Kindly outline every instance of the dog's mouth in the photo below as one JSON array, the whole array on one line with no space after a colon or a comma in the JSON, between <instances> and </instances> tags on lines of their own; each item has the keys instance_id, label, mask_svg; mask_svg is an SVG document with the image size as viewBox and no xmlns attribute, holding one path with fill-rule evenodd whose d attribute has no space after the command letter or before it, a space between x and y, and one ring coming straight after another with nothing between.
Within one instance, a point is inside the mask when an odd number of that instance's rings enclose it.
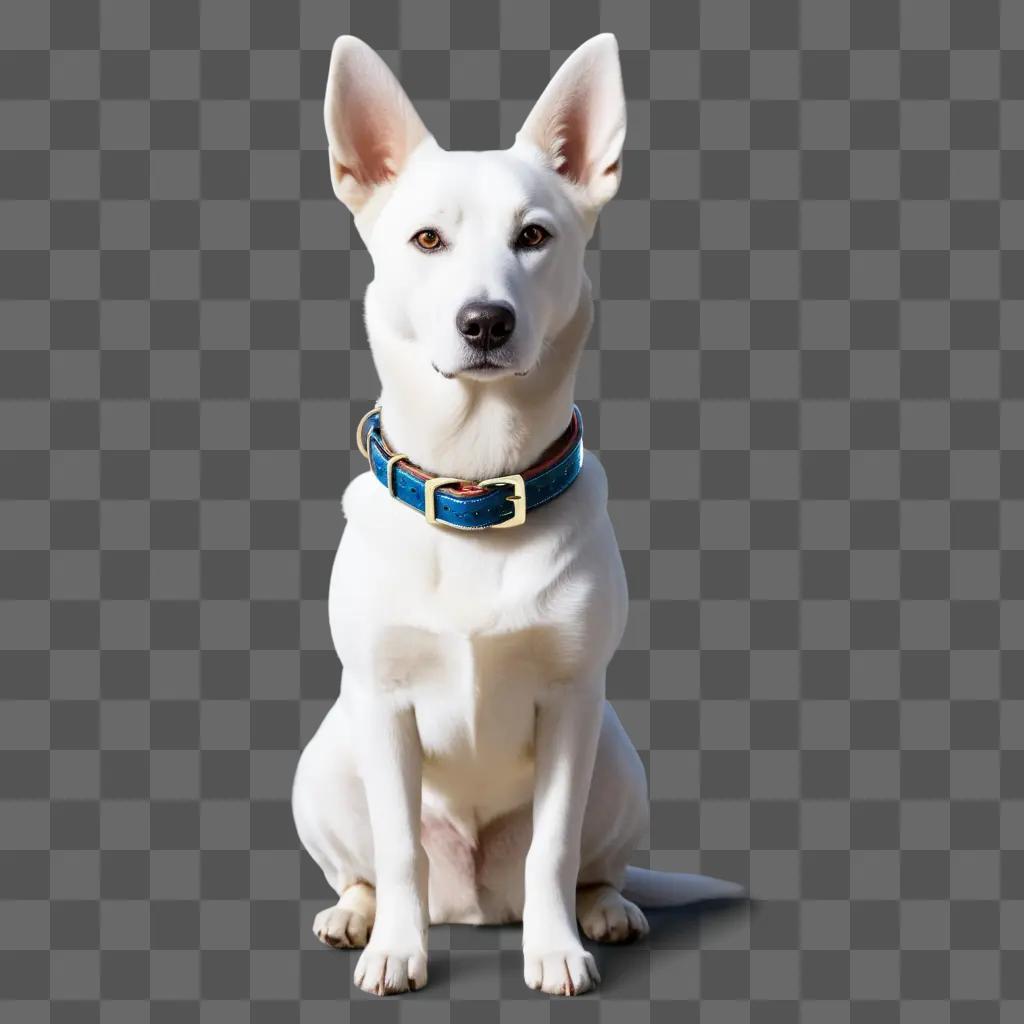
<instances>
[{"instance_id":1,"label":"dog's mouth","mask_svg":"<svg viewBox=\"0 0 1024 1024\"><path fill-rule=\"evenodd\" d=\"M485 357L462 366L454 370L444 370L435 363L431 364L434 370L445 379L451 380L463 375L469 376L477 379L507 375L511 373L518 377L525 376L529 370L516 371L508 363L499 363Z\"/></svg>"}]
</instances>

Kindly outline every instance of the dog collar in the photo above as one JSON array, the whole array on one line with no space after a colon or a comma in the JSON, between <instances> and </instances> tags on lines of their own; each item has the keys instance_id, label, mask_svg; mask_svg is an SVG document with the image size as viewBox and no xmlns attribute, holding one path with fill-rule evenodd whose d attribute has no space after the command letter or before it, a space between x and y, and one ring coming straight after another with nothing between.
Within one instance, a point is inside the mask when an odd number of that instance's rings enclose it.
<instances>
[{"instance_id":1,"label":"dog collar","mask_svg":"<svg viewBox=\"0 0 1024 1024\"><path fill-rule=\"evenodd\" d=\"M389 447L381 432L381 408L376 407L363 416L357 428L356 438L359 451L367 458L371 470L379 482L386 486L393 497L424 515L427 522L462 529L504 528L522 525L528 512L557 497L573 483L582 468L583 454L582 414L574 404L570 424L562 436L547 449L538 462L523 472L476 482L457 478L432 476Z\"/></svg>"}]
</instances>

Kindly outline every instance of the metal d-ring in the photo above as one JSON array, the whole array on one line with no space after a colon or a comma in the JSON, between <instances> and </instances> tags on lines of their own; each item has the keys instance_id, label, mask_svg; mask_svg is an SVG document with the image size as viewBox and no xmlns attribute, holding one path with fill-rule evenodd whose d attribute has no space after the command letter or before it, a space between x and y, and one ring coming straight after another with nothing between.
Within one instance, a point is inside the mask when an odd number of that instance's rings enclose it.
<instances>
[{"instance_id":1,"label":"metal d-ring","mask_svg":"<svg viewBox=\"0 0 1024 1024\"><path fill-rule=\"evenodd\" d=\"M373 415L381 412L381 406L375 406L361 417L356 429L356 440L357 448L361 455L370 462L370 454L367 445L364 445L364 428L367 422Z\"/></svg>"}]
</instances>

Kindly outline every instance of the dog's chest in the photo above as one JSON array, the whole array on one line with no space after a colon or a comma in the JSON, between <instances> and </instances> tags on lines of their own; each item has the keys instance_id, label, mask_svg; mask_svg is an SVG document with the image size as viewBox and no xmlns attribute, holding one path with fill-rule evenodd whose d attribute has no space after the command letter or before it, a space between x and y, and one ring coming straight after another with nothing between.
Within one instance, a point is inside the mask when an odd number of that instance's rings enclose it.
<instances>
[{"instance_id":1,"label":"dog's chest","mask_svg":"<svg viewBox=\"0 0 1024 1024\"><path fill-rule=\"evenodd\" d=\"M424 752L424 789L442 795L449 810L471 812L478 822L514 808L530 797L537 706L553 688L569 685L602 669L621 635L625 617L625 582L609 521L591 510L604 507L603 474L590 462L571 491L514 530L469 536L430 526L393 501L372 477L356 478L346 494L347 525L335 560L329 605L332 636L346 672L343 687L371 687L414 709Z\"/></svg>"},{"instance_id":2,"label":"dog's chest","mask_svg":"<svg viewBox=\"0 0 1024 1024\"><path fill-rule=\"evenodd\" d=\"M577 658L570 636L558 626L535 623L499 632L468 634L445 630L433 631L407 626L380 628L372 649L374 677L381 685L403 691L414 706L425 746L443 750L459 744L469 750L520 746L519 735L531 733L534 706L541 692L570 678Z\"/></svg>"},{"instance_id":3,"label":"dog's chest","mask_svg":"<svg viewBox=\"0 0 1024 1024\"><path fill-rule=\"evenodd\" d=\"M353 516L342 538L331 579L330 614L332 635L343 663L380 686L417 692L425 697L455 688L454 697L487 705L504 699L507 690L553 683L576 672L584 646L580 624L593 616L594 566L579 556L579 543L553 528L524 527L504 535L465 536L425 524L391 501L373 480L371 490L362 489L358 516Z\"/></svg>"},{"instance_id":4,"label":"dog's chest","mask_svg":"<svg viewBox=\"0 0 1024 1024\"><path fill-rule=\"evenodd\" d=\"M413 705L424 754L425 799L432 795L450 817L481 823L522 805L532 791L536 705L543 692L572 678L580 656L568 621L540 618L536 601L518 602L482 564L470 576L451 578L451 567L430 583L427 577L410 579L419 609L431 609L431 614L411 614L411 606L391 608L399 621L380 622L366 639L374 685L393 690L397 698Z\"/></svg>"},{"instance_id":5,"label":"dog's chest","mask_svg":"<svg viewBox=\"0 0 1024 1024\"><path fill-rule=\"evenodd\" d=\"M578 577L572 545L557 544L536 532L470 544L430 527L408 533L390 546L380 543L379 535L348 527L332 575L330 627L351 684L389 690L399 702L413 705L425 756L425 781L447 791L471 786L477 800L492 783L507 794L531 778L536 705L544 692L576 677L588 652L581 621L588 616L587 587Z\"/></svg>"}]
</instances>

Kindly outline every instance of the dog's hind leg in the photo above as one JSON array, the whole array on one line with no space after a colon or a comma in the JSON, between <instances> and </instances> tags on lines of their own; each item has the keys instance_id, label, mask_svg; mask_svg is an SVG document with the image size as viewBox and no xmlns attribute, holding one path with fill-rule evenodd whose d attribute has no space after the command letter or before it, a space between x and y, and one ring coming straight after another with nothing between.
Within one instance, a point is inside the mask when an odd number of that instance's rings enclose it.
<instances>
[{"instance_id":1,"label":"dog's hind leg","mask_svg":"<svg viewBox=\"0 0 1024 1024\"><path fill-rule=\"evenodd\" d=\"M648 823L648 803L646 779L642 762L611 705L606 704L584 820L581 841L581 865L576 900L576 915L582 932L593 941L617 943L630 941L647 933L648 923L642 910L620 892L627 863L642 839Z\"/></svg>"},{"instance_id":2,"label":"dog's hind leg","mask_svg":"<svg viewBox=\"0 0 1024 1024\"><path fill-rule=\"evenodd\" d=\"M297 767L292 793L292 807L297 833L307 851L323 872L327 882L339 896L339 902L316 915L312 930L327 944L340 947L365 946L374 919L375 907L373 848L364 785L356 772L350 748L345 738L345 725L340 707L336 704L303 752Z\"/></svg>"}]
</instances>

